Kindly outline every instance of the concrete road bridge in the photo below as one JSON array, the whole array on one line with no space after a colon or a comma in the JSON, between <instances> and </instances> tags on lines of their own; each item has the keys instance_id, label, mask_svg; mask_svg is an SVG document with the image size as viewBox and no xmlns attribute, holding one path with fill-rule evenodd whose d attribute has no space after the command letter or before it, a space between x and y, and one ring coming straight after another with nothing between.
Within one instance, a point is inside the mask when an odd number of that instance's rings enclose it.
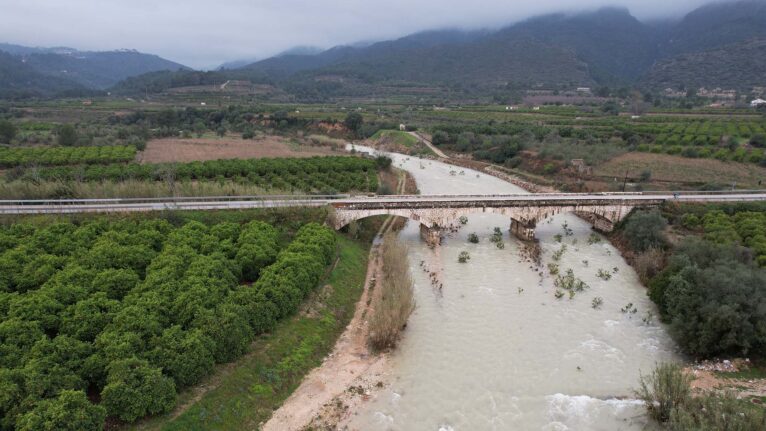
<instances>
[{"instance_id":1,"label":"concrete road bridge","mask_svg":"<svg viewBox=\"0 0 766 431\"><path fill-rule=\"evenodd\" d=\"M333 195L287 196L248 196L124 199L0 200L0 214L27 214L198 210L207 210L330 206L334 209L331 222L337 230L351 222L377 215L390 215L404 217L419 223L424 238L431 243L438 242L440 229L456 224L461 216L483 213L499 214L510 218L511 232L520 239L533 240L536 223L561 212L572 212L590 222L595 229L605 232L611 231L616 224L636 208L656 207L667 201L693 203L708 203L766 201L766 191L708 192L582 193L507 194L503 195L422 195L370 196Z\"/></svg>"}]
</instances>

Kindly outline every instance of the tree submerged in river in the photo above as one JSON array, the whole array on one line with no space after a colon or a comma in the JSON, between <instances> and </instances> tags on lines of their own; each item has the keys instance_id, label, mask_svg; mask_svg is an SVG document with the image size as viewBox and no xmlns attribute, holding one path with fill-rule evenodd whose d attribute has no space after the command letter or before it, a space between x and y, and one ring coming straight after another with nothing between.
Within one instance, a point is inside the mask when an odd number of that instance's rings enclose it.
<instances>
[{"instance_id":1,"label":"tree submerged in river","mask_svg":"<svg viewBox=\"0 0 766 431\"><path fill-rule=\"evenodd\" d=\"M466 263L470 260L470 256L468 252L466 251L461 251L458 257L458 262L461 263Z\"/></svg>"},{"instance_id":2,"label":"tree submerged in river","mask_svg":"<svg viewBox=\"0 0 766 431\"><path fill-rule=\"evenodd\" d=\"M585 290L590 287L587 283L576 277L572 269L567 269L564 275L558 274L554 282L555 287L558 289L562 289L568 292L571 300L576 294Z\"/></svg>"}]
</instances>

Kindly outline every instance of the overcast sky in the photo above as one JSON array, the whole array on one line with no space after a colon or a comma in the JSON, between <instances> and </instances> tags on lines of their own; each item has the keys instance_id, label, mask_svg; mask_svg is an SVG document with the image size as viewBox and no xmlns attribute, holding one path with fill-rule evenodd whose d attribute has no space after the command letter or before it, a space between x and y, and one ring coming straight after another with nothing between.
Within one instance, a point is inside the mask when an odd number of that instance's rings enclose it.
<instances>
[{"instance_id":1,"label":"overcast sky","mask_svg":"<svg viewBox=\"0 0 766 431\"><path fill-rule=\"evenodd\" d=\"M66 46L84 50L106 50L129 48L155 54L197 68L211 67L226 61L244 58L263 58L297 45L317 46L325 48L340 44L394 38L422 30L450 27L471 28L497 27L535 15L552 12L586 10L608 5L626 6L638 19L649 19L667 16L679 16L710 0L356 0L33 0L0 0L0 42L37 46Z\"/></svg>"}]
</instances>

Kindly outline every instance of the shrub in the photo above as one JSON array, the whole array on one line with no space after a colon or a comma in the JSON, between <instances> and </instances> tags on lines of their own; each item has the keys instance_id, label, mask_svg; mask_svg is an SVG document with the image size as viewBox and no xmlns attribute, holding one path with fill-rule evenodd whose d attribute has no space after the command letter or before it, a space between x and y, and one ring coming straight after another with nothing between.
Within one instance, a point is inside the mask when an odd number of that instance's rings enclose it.
<instances>
[{"instance_id":1,"label":"shrub","mask_svg":"<svg viewBox=\"0 0 766 431\"><path fill-rule=\"evenodd\" d=\"M679 365L666 363L657 366L650 375L641 376L639 390L635 393L639 399L643 400L650 417L663 424L663 428L673 431L716 430L757 431L766 428L766 411L756 406L750 406L730 393L707 392L692 397L690 384L693 378L684 372Z\"/></svg>"},{"instance_id":2,"label":"shrub","mask_svg":"<svg viewBox=\"0 0 766 431\"><path fill-rule=\"evenodd\" d=\"M639 388L636 392L636 396L644 402L650 417L660 422L665 422L669 421L674 410L679 409L687 403L691 397L690 383L691 377L684 374L680 366L674 363L664 363L659 365L648 375L641 375Z\"/></svg>"},{"instance_id":3,"label":"shrub","mask_svg":"<svg viewBox=\"0 0 766 431\"><path fill-rule=\"evenodd\" d=\"M105 407L91 403L83 391L63 390L56 398L39 401L32 409L19 418L16 425L17 431L99 431L103 429L106 415Z\"/></svg>"},{"instance_id":4,"label":"shrub","mask_svg":"<svg viewBox=\"0 0 766 431\"><path fill-rule=\"evenodd\" d=\"M59 128L58 133L57 141L60 146L66 146L70 147L75 145L78 140L78 135L75 127L70 124L65 124Z\"/></svg>"},{"instance_id":5,"label":"shrub","mask_svg":"<svg viewBox=\"0 0 766 431\"><path fill-rule=\"evenodd\" d=\"M693 355L704 357L720 355L766 354L766 328L762 324L766 319L766 272L757 267L749 250L735 245L719 245L696 238L689 238L679 245L671 258L667 268L650 283L650 296L658 305L664 319L670 323L670 332L685 351Z\"/></svg>"},{"instance_id":6,"label":"shrub","mask_svg":"<svg viewBox=\"0 0 766 431\"><path fill-rule=\"evenodd\" d=\"M734 394L726 393L721 395L713 394L707 394L689 399L682 407L672 411L668 427L672 431L707 430L721 430L758 431L766 429L766 414L763 408L747 406L744 401L737 398Z\"/></svg>"},{"instance_id":7,"label":"shrub","mask_svg":"<svg viewBox=\"0 0 766 431\"><path fill-rule=\"evenodd\" d=\"M126 421L132 421L149 414L155 414L169 411L175 405L175 386L172 380L162 375L161 369L151 367L147 361L132 358L116 361L110 364L107 379L107 383L102 392L102 402L110 416L114 416Z\"/></svg>"},{"instance_id":8,"label":"shrub","mask_svg":"<svg viewBox=\"0 0 766 431\"><path fill-rule=\"evenodd\" d=\"M0 143L6 144L10 144L16 135L17 134L17 130L16 126L12 123L6 120L0 120Z\"/></svg>"},{"instance_id":9,"label":"shrub","mask_svg":"<svg viewBox=\"0 0 766 431\"><path fill-rule=\"evenodd\" d=\"M461 263L467 263L469 259L470 261L470 256L468 252L466 251L461 251L458 257L458 262Z\"/></svg>"},{"instance_id":10,"label":"shrub","mask_svg":"<svg viewBox=\"0 0 766 431\"><path fill-rule=\"evenodd\" d=\"M766 135L761 134L757 134L752 136L749 142L751 146L757 147L761 148L766 147Z\"/></svg>"},{"instance_id":11,"label":"shrub","mask_svg":"<svg viewBox=\"0 0 766 431\"><path fill-rule=\"evenodd\" d=\"M407 248L394 234L389 232L385 237L381 249L381 253L383 265L383 274L381 282L381 293L375 297L372 307L375 312L370 319L370 328L369 341L372 348L376 350L381 350L394 347L399 336L415 306L412 282L407 255Z\"/></svg>"},{"instance_id":12,"label":"shrub","mask_svg":"<svg viewBox=\"0 0 766 431\"><path fill-rule=\"evenodd\" d=\"M664 265L665 256L662 250L655 248L651 248L636 255L632 264L636 272L643 283L647 283L661 271Z\"/></svg>"},{"instance_id":13,"label":"shrub","mask_svg":"<svg viewBox=\"0 0 766 431\"><path fill-rule=\"evenodd\" d=\"M475 233L470 233L468 236L468 241L471 243L479 243L479 238L477 234Z\"/></svg>"},{"instance_id":14,"label":"shrub","mask_svg":"<svg viewBox=\"0 0 766 431\"><path fill-rule=\"evenodd\" d=\"M655 209L650 211L639 211L631 215L626 222L623 228L623 234L633 249L640 252L652 248L663 248L666 244L666 240L663 232L667 224L667 220Z\"/></svg>"}]
</instances>

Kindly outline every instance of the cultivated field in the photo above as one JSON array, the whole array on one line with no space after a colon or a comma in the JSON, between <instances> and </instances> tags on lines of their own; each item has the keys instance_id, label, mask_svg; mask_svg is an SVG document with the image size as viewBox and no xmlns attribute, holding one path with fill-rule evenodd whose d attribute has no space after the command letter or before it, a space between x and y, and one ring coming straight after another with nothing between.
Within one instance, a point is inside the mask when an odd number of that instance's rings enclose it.
<instances>
[{"instance_id":1,"label":"cultivated field","mask_svg":"<svg viewBox=\"0 0 766 431\"><path fill-rule=\"evenodd\" d=\"M594 174L598 176L612 176L620 179L624 177L627 170L629 177L633 178L637 177L644 171L651 171L651 181L657 181L679 183L697 183L701 184L712 183L724 185L730 185L735 181L739 187L759 188L758 181L766 181L766 168L747 163L725 162L713 159L697 159L658 154L640 153L628 153L614 158L595 169Z\"/></svg>"},{"instance_id":2,"label":"cultivated field","mask_svg":"<svg viewBox=\"0 0 766 431\"><path fill-rule=\"evenodd\" d=\"M174 138L155 139L148 142L146 149L138 156L141 163L157 163L198 161L239 158L244 159L294 157L308 157L334 154L330 148L299 145L277 136L268 136L249 140L233 137L192 139Z\"/></svg>"}]
</instances>

